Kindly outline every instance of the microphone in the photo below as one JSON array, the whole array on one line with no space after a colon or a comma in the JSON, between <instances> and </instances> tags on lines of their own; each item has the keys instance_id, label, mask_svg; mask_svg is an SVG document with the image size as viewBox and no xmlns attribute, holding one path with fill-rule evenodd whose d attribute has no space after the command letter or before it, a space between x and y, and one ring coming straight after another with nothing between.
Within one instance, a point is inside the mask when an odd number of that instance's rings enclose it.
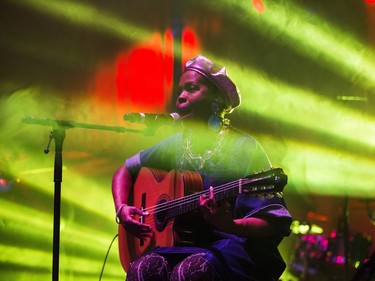
<instances>
[{"instance_id":1,"label":"microphone","mask_svg":"<svg viewBox=\"0 0 375 281\"><path fill-rule=\"evenodd\" d=\"M130 114L124 114L123 119L132 123L142 123L146 125L148 127L158 127L163 125L167 125L176 123L177 120L180 119L180 115L177 113L171 113L167 115L154 114L144 113L128 113Z\"/></svg>"}]
</instances>

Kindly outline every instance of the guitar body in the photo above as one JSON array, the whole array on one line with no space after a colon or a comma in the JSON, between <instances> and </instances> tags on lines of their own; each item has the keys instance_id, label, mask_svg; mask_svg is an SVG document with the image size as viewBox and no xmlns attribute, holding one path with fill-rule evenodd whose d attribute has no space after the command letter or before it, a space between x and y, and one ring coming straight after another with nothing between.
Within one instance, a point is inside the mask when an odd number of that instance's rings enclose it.
<instances>
[{"instance_id":1,"label":"guitar body","mask_svg":"<svg viewBox=\"0 0 375 281\"><path fill-rule=\"evenodd\" d=\"M203 187L203 183L199 174L195 172L175 170L168 172L162 170L146 168L144 166L140 171L134 185L133 191L130 195L128 204L144 209L150 212L149 216L139 218L144 223L150 225L153 229L153 238L142 241L126 231L120 223L118 231L120 262L127 273L130 263L145 253L152 251L156 246L171 246L174 244L173 219L168 217L167 211L162 211L154 212L153 209L162 207L170 201L174 199L182 197L186 194L201 191Z\"/></svg>"}]
</instances>

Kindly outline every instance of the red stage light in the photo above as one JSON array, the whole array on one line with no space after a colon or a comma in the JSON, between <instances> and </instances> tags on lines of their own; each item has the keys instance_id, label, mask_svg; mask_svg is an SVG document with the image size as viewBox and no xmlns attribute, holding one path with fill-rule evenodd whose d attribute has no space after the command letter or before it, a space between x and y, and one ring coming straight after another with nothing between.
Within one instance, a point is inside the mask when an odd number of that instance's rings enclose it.
<instances>
[{"instance_id":1,"label":"red stage light","mask_svg":"<svg viewBox=\"0 0 375 281\"><path fill-rule=\"evenodd\" d=\"M265 11L265 6L262 0L253 0L252 3L252 4L256 11L260 13L264 13Z\"/></svg>"},{"instance_id":2,"label":"red stage light","mask_svg":"<svg viewBox=\"0 0 375 281\"><path fill-rule=\"evenodd\" d=\"M117 56L114 61L109 61L98 66L97 70L89 89L90 93L94 93L91 100L95 108L101 108L102 112L106 108L112 108L111 115L116 109L119 121L125 112L139 112L162 113L168 110L171 102L172 106L175 102L171 101L174 77L175 43L171 29L166 29L164 33L157 32L153 33L151 37L127 50L120 52ZM182 48L182 62L187 59L199 53L200 45L195 31L188 27L185 27L182 32L181 44ZM94 112L98 119L103 122L102 118L109 115L99 112Z\"/></svg>"}]
</instances>

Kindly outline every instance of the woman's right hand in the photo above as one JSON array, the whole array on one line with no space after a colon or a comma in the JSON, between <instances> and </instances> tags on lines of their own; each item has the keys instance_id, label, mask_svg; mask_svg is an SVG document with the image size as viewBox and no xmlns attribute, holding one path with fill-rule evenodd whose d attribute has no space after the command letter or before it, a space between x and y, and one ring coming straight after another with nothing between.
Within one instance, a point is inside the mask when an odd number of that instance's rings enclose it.
<instances>
[{"instance_id":1,"label":"woman's right hand","mask_svg":"<svg viewBox=\"0 0 375 281\"><path fill-rule=\"evenodd\" d=\"M152 228L150 225L146 224L143 223L138 220L139 217L147 216L150 214L147 212L143 211L139 209L134 206L132 206L124 205L118 215L120 222L124 227L126 231L132 234L138 238L142 240L144 240L147 238L151 238L153 235Z\"/></svg>"}]
</instances>

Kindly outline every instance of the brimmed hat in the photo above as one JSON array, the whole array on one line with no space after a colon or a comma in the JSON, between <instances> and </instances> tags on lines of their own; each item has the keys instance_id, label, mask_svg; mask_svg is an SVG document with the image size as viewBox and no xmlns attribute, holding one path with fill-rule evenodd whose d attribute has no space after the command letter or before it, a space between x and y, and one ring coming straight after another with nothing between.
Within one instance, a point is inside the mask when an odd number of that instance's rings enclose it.
<instances>
[{"instance_id":1,"label":"brimmed hat","mask_svg":"<svg viewBox=\"0 0 375 281\"><path fill-rule=\"evenodd\" d=\"M186 62L184 71L192 70L197 72L209 79L225 96L228 105L232 109L240 105L241 100L239 91L236 86L228 76L225 67L214 63L202 55L199 55L191 59Z\"/></svg>"}]
</instances>

